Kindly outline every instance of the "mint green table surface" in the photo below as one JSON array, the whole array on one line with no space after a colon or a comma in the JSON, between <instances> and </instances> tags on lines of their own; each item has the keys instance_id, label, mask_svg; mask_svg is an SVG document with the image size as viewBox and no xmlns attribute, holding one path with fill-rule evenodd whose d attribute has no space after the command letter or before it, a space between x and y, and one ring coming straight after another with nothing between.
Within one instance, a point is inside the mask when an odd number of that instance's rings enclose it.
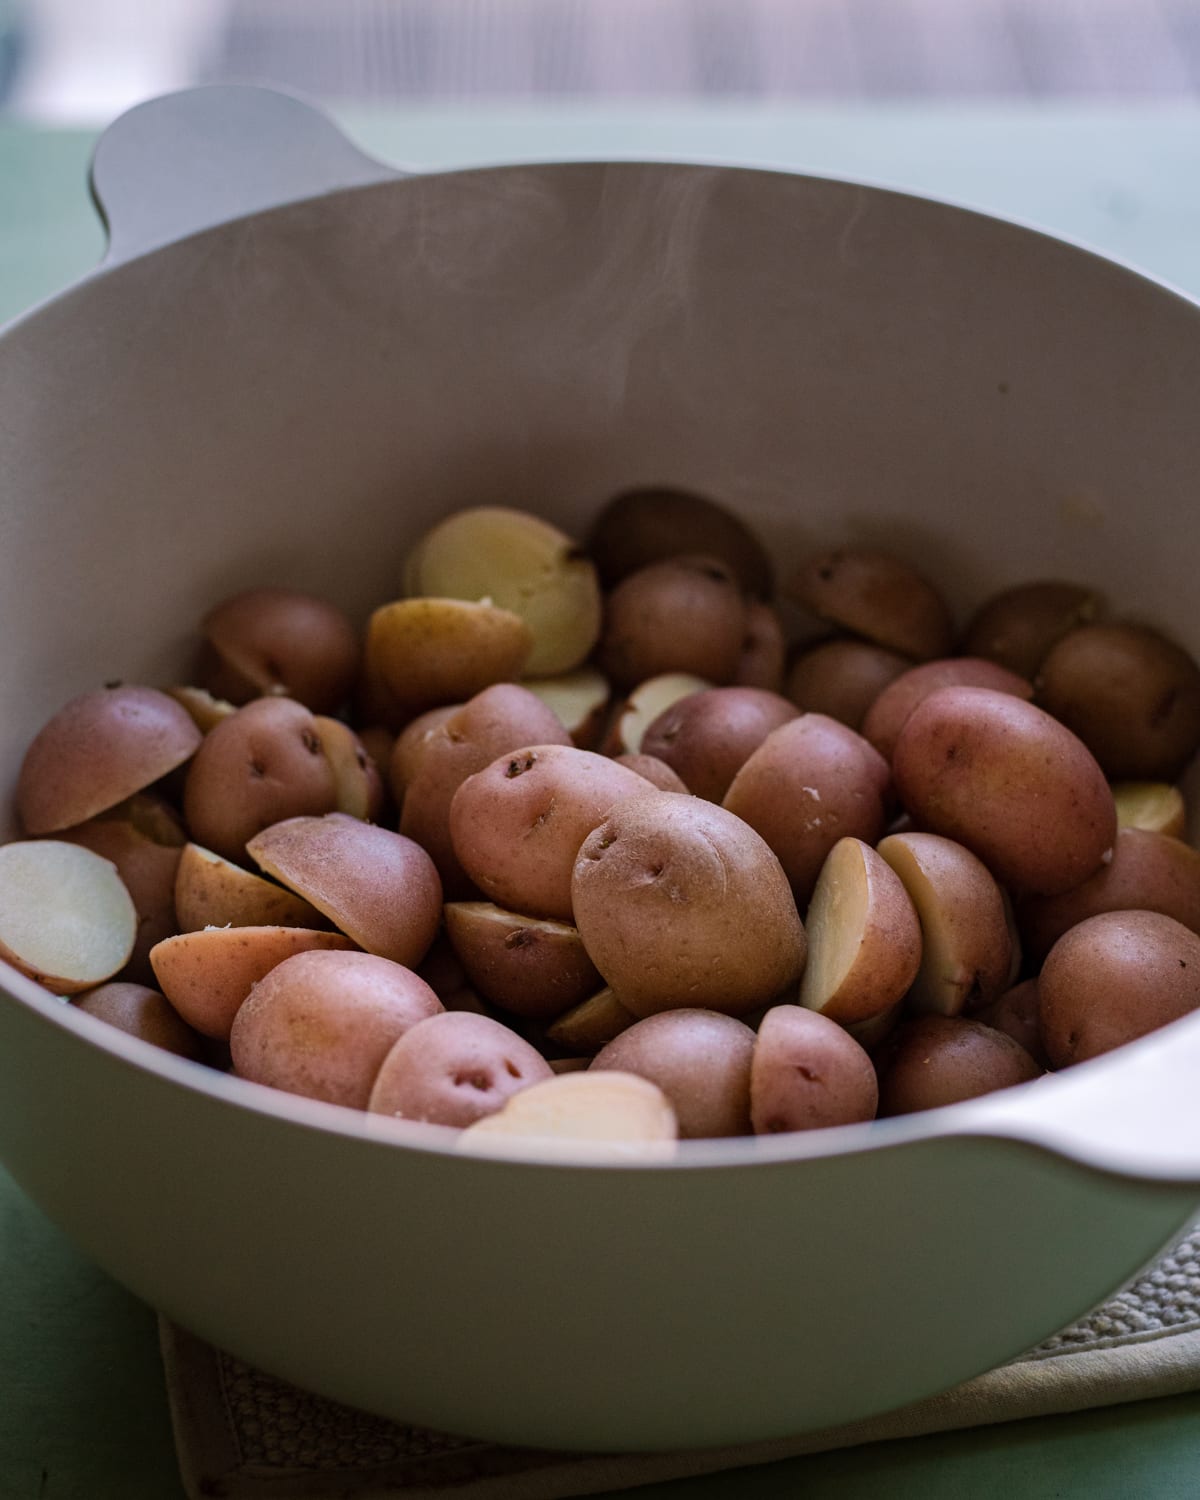
<instances>
[{"instance_id":1,"label":"mint green table surface","mask_svg":"<svg viewBox=\"0 0 1200 1500\"><path fill-rule=\"evenodd\" d=\"M932 193L1037 223L1092 244L1200 295L1200 112L1147 109L1131 113L1053 108L754 109L728 106L699 108L426 108L341 116L363 148L396 164L433 167L561 157L687 157L811 169ZM152 1313L79 1256L0 1170L0 1500L181 1500L175 1465ZM1200 1495L1200 1398L1200 1394L841 1452L641 1490L647 1500L769 1500L794 1495L819 1500L969 1500L1019 1496L1024 1500L1193 1500ZM95 262L104 245L84 188L93 133L38 130L0 123L0 321L58 291Z\"/></svg>"}]
</instances>

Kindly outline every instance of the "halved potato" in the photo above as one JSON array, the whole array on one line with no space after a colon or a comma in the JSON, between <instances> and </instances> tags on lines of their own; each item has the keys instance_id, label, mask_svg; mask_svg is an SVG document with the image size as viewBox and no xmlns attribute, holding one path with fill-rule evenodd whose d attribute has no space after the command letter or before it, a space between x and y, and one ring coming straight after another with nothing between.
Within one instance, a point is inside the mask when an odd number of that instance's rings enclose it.
<instances>
[{"instance_id":1,"label":"halved potato","mask_svg":"<svg viewBox=\"0 0 1200 1500\"><path fill-rule=\"evenodd\" d=\"M670 1157L678 1137L674 1112L662 1091L646 1079L620 1071L587 1071L556 1075L519 1091L496 1113L485 1116L462 1131L457 1140L458 1149L477 1155L511 1155L517 1146L518 1154L552 1158L565 1154L622 1158Z\"/></svg>"},{"instance_id":2,"label":"halved potato","mask_svg":"<svg viewBox=\"0 0 1200 1500\"><path fill-rule=\"evenodd\" d=\"M601 984L600 977L584 948L576 927L569 923L525 916L489 902L452 902L443 907L446 932L472 984L484 998L512 1014L535 1020L549 1020L578 1004Z\"/></svg>"},{"instance_id":3,"label":"halved potato","mask_svg":"<svg viewBox=\"0 0 1200 1500\"><path fill-rule=\"evenodd\" d=\"M292 927L321 929L327 925L325 919L308 901L277 883L267 880L194 843L189 843L182 849L175 875L174 899L178 933L196 931L208 927Z\"/></svg>"},{"instance_id":4,"label":"halved potato","mask_svg":"<svg viewBox=\"0 0 1200 1500\"><path fill-rule=\"evenodd\" d=\"M491 602L435 597L399 600L379 607L369 618L365 650L366 662L385 690L389 715L402 714L410 717L438 705L463 702L490 685L518 679L528 668L534 641L528 625L516 614Z\"/></svg>"}]
</instances>

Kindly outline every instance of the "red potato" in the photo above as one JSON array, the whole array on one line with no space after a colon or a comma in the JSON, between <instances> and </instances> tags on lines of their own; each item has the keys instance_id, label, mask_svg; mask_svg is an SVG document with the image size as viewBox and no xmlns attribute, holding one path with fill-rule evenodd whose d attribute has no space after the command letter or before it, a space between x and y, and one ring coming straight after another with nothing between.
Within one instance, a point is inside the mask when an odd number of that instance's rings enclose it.
<instances>
[{"instance_id":1,"label":"red potato","mask_svg":"<svg viewBox=\"0 0 1200 1500\"><path fill-rule=\"evenodd\" d=\"M350 952L304 952L282 961L256 983L232 1021L230 1044L235 1072L243 1078L302 1096L365 1111L378 1073L394 1045L414 1026L442 1011L436 995L414 972L379 956Z\"/></svg>"},{"instance_id":2,"label":"red potato","mask_svg":"<svg viewBox=\"0 0 1200 1500\"><path fill-rule=\"evenodd\" d=\"M388 1052L376 1076L367 1105L370 1112L461 1129L502 1108L514 1093L554 1075L550 1066L535 1048L505 1025L486 1016L462 1012L446 1013L420 1021L405 1033Z\"/></svg>"},{"instance_id":3,"label":"red potato","mask_svg":"<svg viewBox=\"0 0 1200 1500\"><path fill-rule=\"evenodd\" d=\"M615 762L632 770L645 779L658 790L688 795L687 787L676 771L657 757L640 753L628 753L614 757Z\"/></svg>"},{"instance_id":4,"label":"red potato","mask_svg":"<svg viewBox=\"0 0 1200 1500\"><path fill-rule=\"evenodd\" d=\"M557 1018L546 1030L546 1040L555 1046L581 1054L594 1055L639 1019L623 1005L610 987L606 986Z\"/></svg>"},{"instance_id":5,"label":"red potato","mask_svg":"<svg viewBox=\"0 0 1200 1500\"><path fill-rule=\"evenodd\" d=\"M875 1118L878 1096L875 1069L867 1052L843 1028L826 1016L799 1006L784 1004L769 1009L759 1027L751 1064L750 1101L752 1125L756 1134L771 1134L857 1123Z\"/></svg>"},{"instance_id":6,"label":"red potato","mask_svg":"<svg viewBox=\"0 0 1200 1500\"><path fill-rule=\"evenodd\" d=\"M150 960L160 989L186 1022L203 1035L218 1041L228 1041L234 1017L254 985L278 964L300 952L317 949L346 951L353 947L351 940L341 933L270 926L231 928L208 928L167 938L151 949Z\"/></svg>"},{"instance_id":7,"label":"red potato","mask_svg":"<svg viewBox=\"0 0 1200 1500\"><path fill-rule=\"evenodd\" d=\"M686 554L645 567L623 579L608 596L598 652L599 665L615 686L628 688L665 673L687 673L702 676L719 685L731 683L737 669L746 632L746 603L735 573L716 558Z\"/></svg>"},{"instance_id":8,"label":"red potato","mask_svg":"<svg viewBox=\"0 0 1200 1500\"><path fill-rule=\"evenodd\" d=\"M527 624L516 614L487 601L475 602L452 598L430 597L393 601L374 610L367 624L364 675L382 723L397 724L438 705L463 702L492 684L516 680L529 665L534 640Z\"/></svg>"},{"instance_id":9,"label":"red potato","mask_svg":"<svg viewBox=\"0 0 1200 1500\"><path fill-rule=\"evenodd\" d=\"M137 936L122 977L136 984L145 984L154 978L149 963L150 948L176 931L175 884L186 837L180 818L165 800L150 793L137 793L126 802L81 825L61 831L59 838L82 846L112 862L132 898L137 915Z\"/></svg>"},{"instance_id":10,"label":"red potato","mask_svg":"<svg viewBox=\"0 0 1200 1500\"><path fill-rule=\"evenodd\" d=\"M570 738L556 714L530 690L516 684L497 684L480 692L448 714L442 722L432 727L424 744L415 752L416 763L406 787L401 808L400 831L420 844L435 861L447 899L464 898L476 893L455 852L450 827L450 807L461 784L502 755L531 744L571 744Z\"/></svg>"},{"instance_id":11,"label":"red potato","mask_svg":"<svg viewBox=\"0 0 1200 1500\"><path fill-rule=\"evenodd\" d=\"M605 757L563 745L533 745L507 753L464 782L455 795L450 810L450 829L456 855L470 878L488 898L505 908L568 922L573 920L571 891L572 871L581 843L618 802L640 796L663 797L643 777Z\"/></svg>"},{"instance_id":12,"label":"red potato","mask_svg":"<svg viewBox=\"0 0 1200 1500\"><path fill-rule=\"evenodd\" d=\"M325 814L336 809L338 792L335 774L325 751L315 716L301 704L285 698L261 698L248 703L209 732L189 767L183 798L184 816L193 841L235 862L244 862L247 841L267 826L292 816Z\"/></svg>"},{"instance_id":13,"label":"red potato","mask_svg":"<svg viewBox=\"0 0 1200 1500\"><path fill-rule=\"evenodd\" d=\"M593 667L585 666L555 677L525 679L522 685L540 699L557 717L577 747L592 750L597 749L604 730L612 691L607 679Z\"/></svg>"},{"instance_id":14,"label":"red potato","mask_svg":"<svg viewBox=\"0 0 1200 1500\"><path fill-rule=\"evenodd\" d=\"M592 1070L616 1069L648 1079L662 1090L675 1112L680 1138L715 1138L750 1134L750 1074L756 1034L745 1023L730 1016L702 1009L682 1008L647 1017L627 1028L600 1050L590 1064Z\"/></svg>"},{"instance_id":15,"label":"red potato","mask_svg":"<svg viewBox=\"0 0 1200 1500\"><path fill-rule=\"evenodd\" d=\"M1113 796L1102 771L1080 740L1043 710L1010 695L983 688L946 687L929 694L910 714L896 743L892 769L898 796L921 827L963 843L983 861L998 880L1015 892L1053 895L1082 883L1100 867L1117 834Z\"/></svg>"},{"instance_id":16,"label":"red potato","mask_svg":"<svg viewBox=\"0 0 1200 1500\"><path fill-rule=\"evenodd\" d=\"M195 1061L204 1061L204 1048L200 1035L189 1026L159 991L139 983L109 982L73 998L72 1003L76 1008L126 1033L174 1054Z\"/></svg>"},{"instance_id":17,"label":"red potato","mask_svg":"<svg viewBox=\"0 0 1200 1500\"><path fill-rule=\"evenodd\" d=\"M880 1060L879 1117L897 1116L957 1103L1039 1078L1042 1069L1011 1036L974 1020L930 1014L903 1021L885 1045L886 1058Z\"/></svg>"},{"instance_id":18,"label":"red potato","mask_svg":"<svg viewBox=\"0 0 1200 1500\"><path fill-rule=\"evenodd\" d=\"M1040 1032L1047 1056L1054 1067L1064 1068L1109 1052L1200 1009L1200 937L1170 917L1151 911L1105 912L1076 924L1053 945L1038 977Z\"/></svg>"},{"instance_id":19,"label":"red potato","mask_svg":"<svg viewBox=\"0 0 1200 1500\"><path fill-rule=\"evenodd\" d=\"M625 1007L640 1016L687 1007L740 1015L764 1005L800 978L806 955L806 938L783 869L764 841L743 821L702 799L652 791L618 802L581 844L570 889L577 927L590 957Z\"/></svg>"},{"instance_id":20,"label":"red potato","mask_svg":"<svg viewBox=\"0 0 1200 1500\"><path fill-rule=\"evenodd\" d=\"M736 773L772 731L800 715L794 705L780 695L762 689L730 686L690 694L674 703L650 723L642 737L641 750L673 767L693 794L715 802L722 801Z\"/></svg>"},{"instance_id":21,"label":"red potato","mask_svg":"<svg viewBox=\"0 0 1200 1500\"><path fill-rule=\"evenodd\" d=\"M1032 978L1015 985L985 1006L973 1012L972 1019L1012 1036L1043 1070L1050 1065L1041 1039L1040 1010L1037 978Z\"/></svg>"},{"instance_id":22,"label":"red potato","mask_svg":"<svg viewBox=\"0 0 1200 1500\"><path fill-rule=\"evenodd\" d=\"M410 967L420 962L433 942L442 914L442 886L432 859L414 840L375 825L366 824L339 812L317 817L295 817L269 826L247 843L247 853L265 871L304 898L365 951Z\"/></svg>"},{"instance_id":23,"label":"red potato","mask_svg":"<svg viewBox=\"0 0 1200 1500\"><path fill-rule=\"evenodd\" d=\"M16 787L16 812L27 835L43 835L78 825L117 805L185 763L199 747L203 736L186 710L166 694L147 687L121 684L84 693L64 705L40 730L25 752Z\"/></svg>"},{"instance_id":24,"label":"red potato","mask_svg":"<svg viewBox=\"0 0 1200 1500\"><path fill-rule=\"evenodd\" d=\"M783 622L776 608L752 597L746 601L745 633L732 681L734 685L757 688L782 694L786 667L787 639Z\"/></svg>"},{"instance_id":25,"label":"red potato","mask_svg":"<svg viewBox=\"0 0 1200 1500\"><path fill-rule=\"evenodd\" d=\"M1033 696L1033 684L995 663L979 658L957 657L922 663L903 672L882 689L864 716L861 727L862 735L890 762L901 729L914 708L932 692L941 687L956 686L982 687L1008 693L1029 702Z\"/></svg>"},{"instance_id":26,"label":"red potato","mask_svg":"<svg viewBox=\"0 0 1200 1500\"><path fill-rule=\"evenodd\" d=\"M410 721L395 737L391 744L387 764L388 785L397 807L402 807L408 787L414 779L427 751L434 742L436 730L449 719L461 710L463 704L446 704L426 711Z\"/></svg>"},{"instance_id":27,"label":"red potato","mask_svg":"<svg viewBox=\"0 0 1200 1500\"><path fill-rule=\"evenodd\" d=\"M825 857L841 837L851 836L873 845L884 832L889 775L886 763L864 739L842 724L821 714L803 714L770 733L735 775L722 805L757 831L780 859L801 908L807 905Z\"/></svg>"},{"instance_id":28,"label":"red potato","mask_svg":"<svg viewBox=\"0 0 1200 1500\"><path fill-rule=\"evenodd\" d=\"M457 1149L472 1155L513 1156L542 1161L568 1158L604 1162L668 1160L674 1155L678 1127L670 1103L658 1086L637 1075L611 1070L571 1070L533 1084L514 1093L500 1109L468 1125L457 1138Z\"/></svg>"},{"instance_id":29,"label":"red potato","mask_svg":"<svg viewBox=\"0 0 1200 1500\"><path fill-rule=\"evenodd\" d=\"M172 932L185 933L209 927L273 926L318 929L326 925L325 919L309 902L282 886L249 871L198 845L187 843L181 852L175 876L174 901L177 923Z\"/></svg>"},{"instance_id":30,"label":"red potato","mask_svg":"<svg viewBox=\"0 0 1200 1500\"><path fill-rule=\"evenodd\" d=\"M241 705L258 696L277 694L297 700L317 714L332 714L348 699L359 667L360 647L356 630L344 612L330 602L307 593L280 587L256 587L230 597L207 614L200 626L211 652L211 669L204 674L202 685L218 696Z\"/></svg>"},{"instance_id":31,"label":"red potato","mask_svg":"<svg viewBox=\"0 0 1200 1500\"><path fill-rule=\"evenodd\" d=\"M918 662L948 656L952 643L952 626L949 611L938 590L914 567L892 554L868 548L844 548L809 558L793 579L792 596L818 618Z\"/></svg>"},{"instance_id":32,"label":"red potato","mask_svg":"<svg viewBox=\"0 0 1200 1500\"><path fill-rule=\"evenodd\" d=\"M1049 650L1063 635L1094 617L1100 605L1099 596L1090 588L1064 580L1036 580L1009 587L985 601L976 612L963 635L962 654L987 658L1032 682Z\"/></svg>"},{"instance_id":33,"label":"red potato","mask_svg":"<svg viewBox=\"0 0 1200 1500\"><path fill-rule=\"evenodd\" d=\"M380 771L357 734L341 720L323 716L315 716L315 726L332 771L335 787L336 810L363 821L378 821L384 803L384 786Z\"/></svg>"},{"instance_id":34,"label":"red potato","mask_svg":"<svg viewBox=\"0 0 1200 1500\"><path fill-rule=\"evenodd\" d=\"M802 650L793 661L785 681L784 694L803 711L824 714L858 731L869 708L890 682L913 666L912 659L870 642L851 637L836 637Z\"/></svg>"},{"instance_id":35,"label":"red potato","mask_svg":"<svg viewBox=\"0 0 1200 1500\"><path fill-rule=\"evenodd\" d=\"M601 979L582 944L578 931L572 924L528 917L485 902L448 902L443 909L446 932L472 986L489 1002L515 1015L537 1021L551 1020L578 1004L600 987Z\"/></svg>"},{"instance_id":36,"label":"red potato","mask_svg":"<svg viewBox=\"0 0 1200 1500\"><path fill-rule=\"evenodd\" d=\"M707 679L687 672L668 672L647 679L637 685L613 711L610 724L600 746L601 753L616 757L640 753L644 734L649 725L672 705L689 695L709 689L714 685Z\"/></svg>"}]
</instances>

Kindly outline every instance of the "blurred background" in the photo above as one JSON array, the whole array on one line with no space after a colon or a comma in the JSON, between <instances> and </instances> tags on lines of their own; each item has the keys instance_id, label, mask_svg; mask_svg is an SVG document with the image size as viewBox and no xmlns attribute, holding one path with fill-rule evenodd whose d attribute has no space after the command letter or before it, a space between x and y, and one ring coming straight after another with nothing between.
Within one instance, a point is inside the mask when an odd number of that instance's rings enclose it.
<instances>
[{"instance_id":1,"label":"blurred background","mask_svg":"<svg viewBox=\"0 0 1200 1500\"><path fill-rule=\"evenodd\" d=\"M53 123L99 123L149 95L194 82L260 80L349 105L475 100L709 99L834 102L945 98L1193 101L1200 87L1200 0L0 0L0 108L12 118Z\"/></svg>"}]
</instances>

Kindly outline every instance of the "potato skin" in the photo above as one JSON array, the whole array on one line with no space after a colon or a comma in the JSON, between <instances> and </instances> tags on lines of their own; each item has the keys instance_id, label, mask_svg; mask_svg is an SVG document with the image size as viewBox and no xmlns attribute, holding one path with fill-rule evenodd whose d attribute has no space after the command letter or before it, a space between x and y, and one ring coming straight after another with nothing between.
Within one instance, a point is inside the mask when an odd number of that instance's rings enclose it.
<instances>
[{"instance_id":1,"label":"potato skin","mask_svg":"<svg viewBox=\"0 0 1200 1500\"><path fill-rule=\"evenodd\" d=\"M964 655L986 658L1031 681L1051 647L1069 631L1093 618L1100 601L1094 590L1066 580L1048 579L1021 583L993 595L980 606L966 628L960 647Z\"/></svg>"},{"instance_id":2,"label":"potato skin","mask_svg":"<svg viewBox=\"0 0 1200 1500\"><path fill-rule=\"evenodd\" d=\"M1080 740L1043 710L1010 695L985 688L946 687L929 694L910 714L897 740L891 768L899 797L919 826L962 843L983 860L995 877L1016 892L1055 895L1081 883L1097 870L1116 837L1116 814L1112 794L1102 771Z\"/></svg>"},{"instance_id":3,"label":"potato skin","mask_svg":"<svg viewBox=\"0 0 1200 1500\"><path fill-rule=\"evenodd\" d=\"M738 1016L768 1002L798 980L806 958L807 940L783 869L764 841L742 821L703 799L651 791L618 803L583 842L574 865L571 892L576 924L590 957L627 1009L640 1017L683 1007L710 1009Z\"/></svg>"},{"instance_id":4,"label":"potato skin","mask_svg":"<svg viewBox=\"0 0 1200 1500\"><path fill-rule=\"evenodd\" d=\"M411 1027L390 1049L378 1071L367 1107L373 1113L461 1128L499 1110L515 1092L554 1075L548 1063L529 1043L503 1024L484 1016L461 1011L435 1014Z\"/></svg>"},{"instance_id":5,"label":"potato skin","mask_svg":"<svg viewBox=\"0 0 1200 1500\"><path fill-rule=\"evenodd\" d=\"M592 1070L613 1069L636 1074L658 1085L674 1108L680 1138L713 1138L750 1134L750 1072L756 1034L743 1022L727 1015L698 1008L682 1008L642 1018L603 1047L590 1064Z\"/></svg>"},{"instance_id":6,"label":"potato skin","mask_svg":"<svg viewBox=\"0 0 1200 1500\"><path fill-rule=\"evenodd\" d=\"M1200 668L1186 651L1149 627L1117 622L1082 626L1061 637L1040 665L1037 683L1037 701L1080 737L1111 780L1175 780L1200 746Z\"/></svg>"},{"instance_id":7,"label":"potato skin","mask_svg":"<svg viewBox=\"0 0 1200 1500\"><path fill-rule=\"evenodd\" d=\"M688 554L648 566L622 580L607 598L598 658L601 669L617 688L630 688L656 676L678 672L698 675L717 685L730 684L737 669L746 632L746 603L735 574L716 558Z\"/></svg>"},{"instance_id":8,"label":"potato skin","mask_svg":"<svg viewBox=\"0 0 1200 1500\"><path fill-rule=\"evenodd\" d=\"M124 684L86 692L67 702L43 725L25 752L16 787L16 811L26 833L35 836L55 832L85 822L139 792L188 760L201 744L202 735L185 709L168 695L148 687Z\"/></svg>"},{"instance_id":9,"label":"potato skin","mask_svg":"<svg viewBox=\"0 0 1200 1500\"><path fill-rule=\"evenodd\" d=\"M875 1069L868 1054L842 1027L822 1014L786 1003L769 1009L759 1026L751 1067L750 1100L752 1125L756 1134L770 1134L863 1122L876 1115L878 1091Z\"/></svg>"},{"instance_id":10,"label":"potato skin","mask_svg":"<svg viewBox=\"0 0 1200 1500\"><path fill-rule=\"evenodd\" d=\"M1058 940L1048 955L1038 978L1040 1030L1047 1055L1053 1067L1066 1067L1120 1047L1200 1008L1200 937L1170 917L1147 911L1104 912L1075 925Z\"/></svg>"},{"instance_id":11,"label":"potato skin","mask_svg":"<svg viewBox=\"0 0 1200 1500\"><path fill-rule=\"evenodd\" d=\"M72 1003L75 1007L129 1034L179 1056L202 1062L204 1053L200 1035L192 1029L156 989L135 982L113 981L74 997Z\"/></svg>"},{"instance_id":12,"label":"potato skin","mask_svg":"<svg viewBox=\"0 0 1200 1500\"><path fill-rule=\"evenodd\" d=\"M1013 1037L979 1022L963 1018L929 1014L903 1021L886 1044L881 1062L879 1117L902 1115L957 1103L1037 1078L1042 1073L1038 1065Z\"/></svg>"},{"instance_id":13,"label":"potato skin","mask_svg":"<svg viewBox=\"0 0 1200 1500\"><path fill-rule=\"evenodd\" d=\"M739 769L772 731L800 715L798 709L781 695L761 689L727 686L691 694L675 702L649 724L642 738L641 753L655 757L674 768L692 794L720 803Z\"/></svg>"},{"instance_id":14,"label":"potato skin","mask_svg":"<svg viewBox=\"0 0 1200 1500\"><path fill-rule=\"evenodd\" d=\"M469 981L486 1000L512 1014L538 1021L553 1020L601 988L601 979L583 947L577 930L571 924L535 919L483 902L455 902L446 904L443 911L446 932Z\"/></svg>"},{"instance_id":15,"label":"potato skin","mask_svg":"<svg viewBox=\"0 0 1200 1500\"><path fill-rule=\"evenodd\" d=\"M887 685L914 665L911 659L870 642L851 637L834 637L802 650L792 662L785 681L784 694L803 711L824 714L859 732L869 708Z\"/></svg>"},{"instance_id":16,"label":"potato skin","mask_svg":"<svg viewBox=\"0 0 1200 1500\"><path fill-rule=\"evenodd\" d=\"M332 714L349 698L361 656L357 634L346 614L330 602L305 592L279 587L268 586L249 589L224 600L205 616L201 628L213 651L214 666L200 684L217 696L240 705L268 693L281 693L302 703L316 714Z\"/></svg>"},{"instance_id":17,"label":"potato skin","mask_svg":"<svg viewBox=\"0 0 1200 1500\"><path fill-rule=\"evenodd\" d=\"M932 692L941 687L952 686L984 687L1012 694L1026 701L1033 698L1033 684L997 664L980 658L955 657L920 664L903 672L881 690L863 718L861 729L863 736L890 762L900 730L915 707Z\"/></svg>"},{"instance_id":18,"label":"potato skin","mask_svg":"<svg viewBox=\"0 0 1200 1500\"><path fill-rule=\"evenodd\" d=\"M442 1011L436 995L415 973L389 960L365 953L309 951L297 954L274 967L255 985L235 1015L229 1037L234 1067L239 1076L302 1096L365 1110L378 1071L395 1042L415 1023Z\"/></svg>"},{"instance_id":19,"label":"potato skin","mask_svg":"<svg viewBox=\"0 0 1200 1500\"><path fill-rule=\"evenodd\" d=\"M821 619L913 660L922 661L948 656L953 641L950 613L938 590L914 567L890 553L868 548L843 548L807 558L794 579L792 593L800 604Z\"/></svg>"}]
</instances>

